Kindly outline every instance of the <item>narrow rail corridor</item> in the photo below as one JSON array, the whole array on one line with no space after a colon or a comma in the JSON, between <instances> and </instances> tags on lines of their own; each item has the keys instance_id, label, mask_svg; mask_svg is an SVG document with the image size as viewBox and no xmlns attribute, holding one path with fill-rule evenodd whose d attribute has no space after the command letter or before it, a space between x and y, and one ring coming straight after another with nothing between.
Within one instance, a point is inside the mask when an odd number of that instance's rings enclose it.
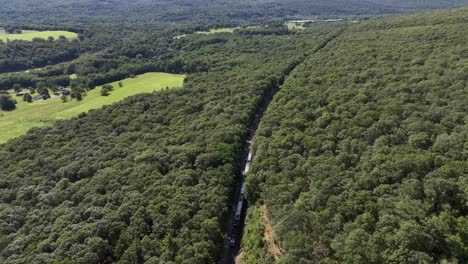
<instances>
[{"instance_id":1,"label":"narrow rail corridor","mask_svg":"<svg viewBox=\"0 0 468 264\"><path fill-rule=\"evenodd\" d=\"M248 205L247 201L245 198L245 181L250 169L252 159L254 154L253 152L252 145L255 139L255 132L266 109L273 97L279 89L279 86L271 89L261 105L250 130L250 133L243 152L243 164L240 179L236 187L236 198L233 202L232 207L227 225L226 225L224 245L222 259L218 262L221 264L231 264L235 263L235 259L240 249L240 244L241 243L245 220L245 215Z\"/></svg>"},{"instance_id":2,"label":"narrow rail corridor","mask_svg":"<svg viewBox=\"0 0 468 264\"><path fill-rule=\"evenodd\" d=\"M255 141L255 137L256 131L265 112L276 93L280 90L280 86L284 83L291 72L309 56L318 52L324 48L343 31L339 30L334 35L329 37L309 54L300 59L293 67L290 67L283 80L274 87L268 91L258 110L251 127L249 136L246 142L242 156L243 163L241 176L236 187L236 199L232 202L231 207L232 209L225 228L225 238L223 247L223 251L219 264L235 264L235 258L239 255L245 222L245 213L248 207L248 203L245 197L245 181L248 176L252 160L254 156L252 146Z\"/></svg>"}]
</instances>

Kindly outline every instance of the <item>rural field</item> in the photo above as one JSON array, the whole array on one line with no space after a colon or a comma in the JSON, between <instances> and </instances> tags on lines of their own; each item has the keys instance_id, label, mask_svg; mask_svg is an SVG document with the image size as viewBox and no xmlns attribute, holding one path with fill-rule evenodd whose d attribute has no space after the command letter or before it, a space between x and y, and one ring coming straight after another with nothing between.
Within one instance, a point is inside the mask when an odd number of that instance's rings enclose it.
<instances>
[{"instance_id":1,"label":"rural field","mask_svg":"<svg viewBox=\"0 0 468 264\"><path fill-rule=\"evenodd\" d=\"M288 22L284 25L286 25L288 29L293 30L298 30L305 29L305 27L303 23L301 24L299 24L291 22Z\"/></svg>"},{"instance_id":2,"label":"rural field","mask_svg":"<svg viewBox=\"0 0 468 264\"><path fill-rule=\"evenodd\" d=\"M194 32L197 34L207 34L224 33L233 33L233 31L237 28L219 28L217 29L211 29L207 31L200 31Z\"/></svg>"},{"instance_id":3,"label":"rural field","mask_svg":"<svg viewBox=\"0 0 468 264\"><path fill-rule=\"evenodd\" d=\"M73 32L67 31L43 31L27 30L23 30L21 34L7 34L4 30L0 30L0 39L6 41L7 39L12 40L20 40L31 41L35 38L41 38L46 39L51 36L55 39L56 39L60 38L58 37L64 35L67 39L74 39L78 37L78 34Z\"/></svg>"},{"instance_id":4,"label":"rural field","mask_svg":"<svg viewBox=\"0 0 468 264\"><path fill-rule=\"evenodd\" d=\"M21 97L14 98L18 101L16 110L9 112L0 112L0 143L4 143L13 138L24 134L33 127L51 125L56 119L65 119L73 117L83 112L117 102L129 96L141 93L148 93L164 89L166 87L174 88L182 86L185 75L173 74L154 72L152 73L146 73L135 77L122 80L124 86L120 88L117 82L111 83L115 89L110 92L110 96L101 96L100 93L101 88L99 87L87 92L87 96L81 101L75 100L63 103L60 97L47 100L30 103L24 102Z\"/></svg>"},{"instance_id":5,"label":"rural field","mask_svg":"<svg viewBox=\"0 0 468 264\"><path fill-rule=\"evenodd\" d=\"M210 29L206 31L197 31L193 33L194 34L208 34L225 33L233 33L236 28L219 28L215 29ZM188 36L192 34L190 34L183 34L175 37L173 38L178 39L183 38Z\"/></svg>"}]
</instances>

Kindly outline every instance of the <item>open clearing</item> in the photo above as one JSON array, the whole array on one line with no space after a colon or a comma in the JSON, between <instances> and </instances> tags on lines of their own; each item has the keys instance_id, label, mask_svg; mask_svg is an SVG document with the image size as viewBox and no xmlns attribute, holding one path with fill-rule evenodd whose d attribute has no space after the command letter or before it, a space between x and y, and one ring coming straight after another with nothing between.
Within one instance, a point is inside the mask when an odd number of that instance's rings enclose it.
<instances>
[{"instance_id":1,"label":"open clearing","mask_svg":"<svg viewBox=\"0 0 468 264\"><path fill-rule=\"evenodd\" d=\"M148 93L164 89L166 87L176 88L177 87L182 87L185 75L163 73L153 72L139 75L134 78L122 79L123 87L119 87L118 82L111 83L115 89L107 96L100 96L101 87L97 87L92 90L87 92L87 96L84 97L82 101L75 100L64 103L59 97L52 99L39 101L31 103L24 102L21 97L14 97L18 102L16 110L9 112L0 111L0 143L4 143L11 139L25 134L30 128L34 127L50 125L57 119L65 119L73 117L83 112L99 108L105 105L111 104L133 95L141 93Z\"/></svg>"},{"instance_id":2,"label":"open clearing","mask_svg":"<svg viewBox=\"0 0 468 264\"><path fill-rule=\"evenodd\" d=\"M32 41L34 37L35 38L41 38L46 39L50 36L51 36L55 39L57 39L62 35L66 37L68 39L76 39L78 36L78 34L73 32L65 31L42 31L26 30L22 30L22 34L7 34L4 30L0 30L0 39L6 41L7 39L12 40L19 40Z\"/></svg>"},{"instance_id":3,"label":"open clearing","mask_svg":"<svg viewBox=\"0 0 468 264\"><path fill-rule=\"evenodd\" d=\"M305 27L303 23L299 23L287 22L286 25L289 30L300 30L305 29Z\"/></svg>"},{"instance_id":4,"label":"open clearing","mask_svg":"<svg viewBox=\"0 0 468 264\"><path fill-rule=\"evenodd\" d=\"M194 33L198 34L207 34L224 33L233 33L236 28L220 28L216 29L211 29L207 31L198 31Z\"/></svg>"},{"instance_id":5,"label":"open clearing","mask_svg":"<svg viewBox=\"0 0 468 264\"><path fill-rule=\"evenodd\" d=\"M235 29L239 29L237 28L220 28L216 29L210 29L207 31L197 31L193 33L194 34L207 34L224 33L233 33ZM173 38L178 39L183 38L188 36L192 34L184 34L183 34L175 37Z\"/></svg>"}]
</instances>

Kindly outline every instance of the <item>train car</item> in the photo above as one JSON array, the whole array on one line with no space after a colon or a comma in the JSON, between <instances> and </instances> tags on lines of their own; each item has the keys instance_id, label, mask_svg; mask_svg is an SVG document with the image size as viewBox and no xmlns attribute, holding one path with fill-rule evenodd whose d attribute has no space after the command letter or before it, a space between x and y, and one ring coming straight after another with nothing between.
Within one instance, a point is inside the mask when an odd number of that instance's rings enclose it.
<instances>
[{"instance_id":1,"label":"train car","mask_svg":"<svg viewBox=\"0 0 468 264\"><path fill-rule=\"evenodd\" d=\"M245 195L245 180L242 184L240 192L240 195L243 196Z\"/></svg>"},{"instance_id":2,"label":"train car","mask_svg":"<svg viewBox=\"0 0 468 264\"><path fill-rule=\"evenodd\" d=\"M250 162L247 162L244 169L243 174L245 176L247 176L248 172L250 168Z\"/></svg>"},{"instance_id":3,"label":"train car","mask_svg":"<svg viewBox=\"0 0 468 264\"><path fill-rule=\"evenodd\" d=\"M239 199L235 214L234 221L234 226L238 226L240 222L242 212L243 200L243 195L241 195L241 197Z\"/></svg>"}]
</instances>

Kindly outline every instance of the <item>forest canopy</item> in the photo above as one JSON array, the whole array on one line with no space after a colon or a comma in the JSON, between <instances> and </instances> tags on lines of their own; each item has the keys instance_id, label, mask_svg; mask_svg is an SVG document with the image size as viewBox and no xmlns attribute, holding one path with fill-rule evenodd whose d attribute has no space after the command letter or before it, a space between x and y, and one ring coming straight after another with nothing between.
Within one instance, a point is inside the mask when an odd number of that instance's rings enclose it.
<instances>
[{"instance_id":1,"label":"forest canopy","mask_svg":"<svg viewBox=\"0 0 468 264\"><path fill-rule=\"evenodd\" d=\"M263 259L267 263L275 257L262 242L262 228L255 228L259 221L255 213L260 205L266 206L273 224L276 242L286 253L277 257L280 263L297 263L301 261L323 263L464 263L468 261L468 118L468 53L466 28L467 8L458 11L442 12L398 18L390 18L348 28L319 52L310 56L292 72L269 107L257 133L253 173L248 179L248 189L251 203L255 203L247 220L247 234L244 239L245 259Z\"/></svg>"},{"instance_id":2,"label":"forest canopy","mask_svg":"<svg viewBox=\"0 0 468 264\"><path fill-rule=\"evenodd\" d=\"M217 263L227 251L238 252L240 235L227 232L237 195L241 204L249 205L239 261L252 263L468 263L468 91L467 8L401 16L373 17L468 4L468 0L450 1L425 1L375 0L359 1L213 0L146 0L12 1L0 0L0 26L10 32L59 30L77 33L77 39L44 39L0 41L0 120L6 113L14 115L16 106L40 103L44 100L87 100L94 93L102 100L126 87L123 80L150 72L185 74L184 87L151 93L142 93L46 127L31 129L27 134L0 145L0 263ZM247 176L246 202L237 192L244 178L241 173L251 134L254 134L252 167ZM285 22L305 18L318 21L296 22L300 29L288 28ZM115 86L100 86L115 82Z\"/></svg>"},{"instance_id":3,"label":"forest canopy","mask_svg":"<svg viewBox=\"0 0 468 264\"><path fill-rule=\"evenodd\" d=\"M106 262L129 263L216 263L222 247L224 222L229 208L228 204L239 166L240 152L256 110L266 92L281 83L286 74L303 56L297 53L296 46L318 46L326 39L322 32L314 32L296 37L292 43L288 36L236 36L228 34L221 36L206 35L184 40L183 65L191 63L190 58L210 61L210 71L188 75L184 88L131 97L120 103L89 112L71 120L57 122L53 127L33 129L28 134L0 147L0 220L0 261L8 263L23 263L29 260L45 263L60 261L67 263L99 263ZM211 43L196 48L190 47L200 41ZM277 57L288 58L278 63Z\"/></svg>"}]
</instances>

